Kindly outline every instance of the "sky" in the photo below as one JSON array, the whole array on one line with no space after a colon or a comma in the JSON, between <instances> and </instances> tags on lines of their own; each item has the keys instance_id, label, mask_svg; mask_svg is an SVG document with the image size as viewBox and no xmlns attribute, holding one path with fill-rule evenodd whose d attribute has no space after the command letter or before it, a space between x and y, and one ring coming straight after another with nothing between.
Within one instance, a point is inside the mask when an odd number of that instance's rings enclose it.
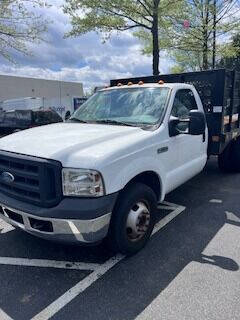
<instances>
[{"instance_id":1,"label":"sky","mask_svg":"<svg viewBox=\"0 0 240 320\"><path fill-rule=\"evenodd\" d=\"M71 29L69 17L63 13L61 6L64 0L50 0L52 7L42 11L43 16L49 23L48 32L45 36L47 41L43 43L29 46L33 55L29 56L15 55L14 57L17 64L13 64L0 57L0 74L4 74L70 81L82 82L86 93L96 86L107 85L110 79L146 75L152 74L152 58L141 54L141 43L130 32L114 33L110 39L104 42L100 34L92 32L76 38L70 38L64 39L64 34ZM166 57L160 60L160 69L162 73L168 72L169 61Z\"/></svg>"}]
</instances>

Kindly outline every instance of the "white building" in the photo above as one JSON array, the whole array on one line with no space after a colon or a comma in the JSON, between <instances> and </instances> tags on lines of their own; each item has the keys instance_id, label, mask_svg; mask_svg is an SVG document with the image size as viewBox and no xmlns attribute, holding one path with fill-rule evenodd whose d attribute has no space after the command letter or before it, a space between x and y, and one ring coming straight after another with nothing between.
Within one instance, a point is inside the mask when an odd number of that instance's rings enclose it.
<instances>
[{"instance_id":1,"label":"white building","mask_svg":"<svg viewBox=\"0 0 240 320\"><path fill-rule=\"evenodd\" d=\"M0 102L7 100L15 99L19 99L28 97L37 98L43 98L45 107L49 107L54 108L63 118L68 110L72 113L78 106L83 96L83 87L82 83L51 80L40 79L34 78L20 77L4 75L0 75Z\"/></svg>"}]
</instances>

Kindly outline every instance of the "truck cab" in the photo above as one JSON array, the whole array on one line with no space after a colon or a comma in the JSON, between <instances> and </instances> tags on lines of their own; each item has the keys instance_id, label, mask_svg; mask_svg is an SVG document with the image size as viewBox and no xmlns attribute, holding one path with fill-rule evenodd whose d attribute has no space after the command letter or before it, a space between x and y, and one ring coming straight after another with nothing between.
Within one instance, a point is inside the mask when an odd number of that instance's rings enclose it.
<instances>
[{"instance_id":1,"label":"truck cab","mask_svg":"<svg viewBox=\"0 0 240 320\"><path fill-rule=\"evenodd\" d=\"M196 90L193 85L181 83L165 83L161 81L156 83L121 84L98 91L75 112L67 122L34 128L5 137L0 140L0 215L5 221L27 232L45 239L90 244L99 242L106 238L111 246L117 251L127 254L136 253L146 244L152 232L156 219L156 207L158 202L164 200L166 194L197 174L203 169L207 161L208 131L202 103Z\"/></svg>"}]
</instances>

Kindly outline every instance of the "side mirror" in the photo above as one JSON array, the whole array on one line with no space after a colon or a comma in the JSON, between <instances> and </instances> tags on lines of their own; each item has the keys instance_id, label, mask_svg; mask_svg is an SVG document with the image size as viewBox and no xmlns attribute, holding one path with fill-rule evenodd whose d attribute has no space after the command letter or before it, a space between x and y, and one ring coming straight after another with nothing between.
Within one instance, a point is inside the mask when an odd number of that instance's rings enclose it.
<instances>
[{"instance_id":1,"label":"side mirror","mask_svg":"<svg viewBox=\"0 0 240 320\"><path fill-rule=\"evenodd\" d=\"M71 115L70 111L67 111L65 115L65 121L67 121L71 116Z\"/></svg>"},{"instance_id":2,"label":"side mirror","mask_svg":"<svg viewBox=\"0 0 240 320\"><path fill-rule=\"evenodd\" d=\"M179 135L179 134L200 135L204 134L205 133L206 125L206 119L204 113L197 110L191 110L189 114L189 115L188 119L180 119L175 117L171 117L170 119L169 126L169 133L170 137Z\"/></svg>"},{"instance_id":3,"label":"side mirror","mask_svg":"<svg viewBox=\"0 0 240 320\"><path fill-rule=\"evenodd\" d=\"M191 135L201 135L205 133L206 127L206 121L205 114L202 112L196 110L192 110L191 112L190 110L189 121L189 132L187 132Z\"/></svg>"}]
</instances>

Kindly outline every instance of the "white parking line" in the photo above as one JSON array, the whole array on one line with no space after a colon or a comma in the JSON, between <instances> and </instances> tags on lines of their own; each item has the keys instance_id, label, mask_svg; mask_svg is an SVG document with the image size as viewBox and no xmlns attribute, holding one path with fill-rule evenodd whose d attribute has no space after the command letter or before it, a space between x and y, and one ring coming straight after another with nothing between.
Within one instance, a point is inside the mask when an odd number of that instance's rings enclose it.
<instances>
[{"instance_id":1,"label":"white parking line","mask_svg":"<svg viewBox=\"0 0 240 320\"><path fill-rule=\"evenodd\" d=\"M3 234L11 231L15 229L15 228L1 219L0 220L0 234Z\"/></svg>"},{"instance_id":2,"label":"white parking line","mask_svg":"<svg viewBox=\"0 0 240 320\"><path fill-rule=\"evenodd\" d=\"M14 320L10 317L9 317L0 307L0 319L3 320Z\"/></svg>"},{"instance_id":3,"label":"white parking line","mask_svg":"<svg viewBox=\"0 0 240 320\"><path fill-rule=\"evenodd\" d=\"M94 263L90 263L63 261L52 260L32 259L19 258L5 257L0 257L0 265L8 265L21 266L34 267L55 268L63 269L84 270L88 270L92 271L96 270L99 266L99 264Z\"/></svg>"},{"instance_id":4,"label":"white parking line","mask_svg":"<svg viewBox=\"0 0 240 320\"><path fill-rule=\"evenodd\" d=\"M98 267L98 269L96 270L88 276L81 281L79 282L46 308L33 318L31 319L34 320L44 320L49 319L65 306L94 283L96 281L100 278L109 270L123 259L125 256L121 255L117 255Z\"/></svg>"},{"instance_id":5,"label":"white parking line","mask_svg":"<svg viewBox=\"0 0 240 320\"><path fill-rule=\"evenodd\" d=\"M95 271L85 278L79 282L47 307L34 317L32 320L47 320L54 316L58 312L70 302L89 287L96 281L99 279L108 271L118 263L126 257L122 255L117 255L98 267ZM174 211L169 214L164 218L157 223L153 231L153 235L165 226L177 216L185 210L185 207L176 205L171 203L164 202L165 208L170 206Z\"/></svg>"},{"instance_id":6,"label":"white parking line","mask_svg":"<svg viewBox=\"0 0 240 320\"><path fill-rule=\"evenodd\" d=\"M175 210L166 216L162 219L156 224L152 234L153 235L168 224L169 223L181 213L187 208L183 206L175 206Z\"/></svg>"},{"instance_id":7,"label":"white parking line","mask_svg":"<svg viewBox=\"0 0 240 320\"><path fill-rule=\"evenodd\" d=\"M208 202L213 203L219 203L219 204L223 202L221 199L212 199Z\"/></svg>"},{"instance_id":8,"label":"white parking line","mask_svg":"<svg viewBox=\"0 0 240 320\"><path fill-rule=\"evenodd\" d=\"M234 222L238 222L238 223L240 222L240 218L235 214L233 212L225 211L227 220L226 222L232 222L230 221Z\"/></svg>"}]
</instances>

